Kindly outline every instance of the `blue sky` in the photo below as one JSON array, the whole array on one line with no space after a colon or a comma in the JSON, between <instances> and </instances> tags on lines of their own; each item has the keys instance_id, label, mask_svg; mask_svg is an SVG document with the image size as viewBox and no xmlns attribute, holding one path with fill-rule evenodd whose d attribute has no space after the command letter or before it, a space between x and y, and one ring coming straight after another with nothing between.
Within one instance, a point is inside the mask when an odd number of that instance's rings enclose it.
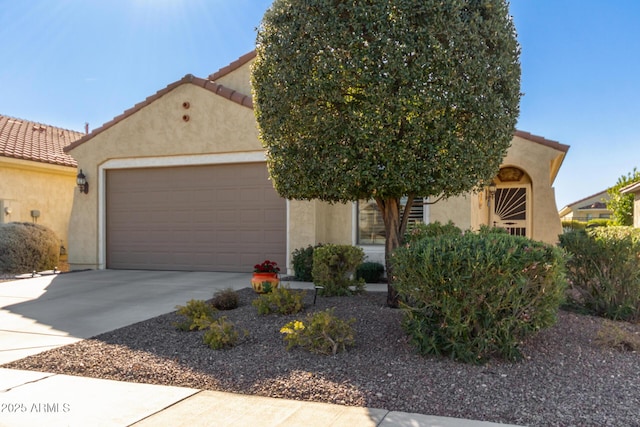
<instances>
[{"instance_id":1,"label":"blue sky","mask_svg":"<svg viewBox=\"0 0 640 427\"><path fill-rule=\"evenodd\" d=\"M96 128L186 74L206 77L254 48L255 29L272 0L0 0L0 39L2 46L0 65L0 114L82 131L86 122ZM555 184L558 208L607 188L621 176L640 166L640 0L511 0L511 6L522 50L522 101L518 128L571 146Z\"/></svg>"}]
</instances>

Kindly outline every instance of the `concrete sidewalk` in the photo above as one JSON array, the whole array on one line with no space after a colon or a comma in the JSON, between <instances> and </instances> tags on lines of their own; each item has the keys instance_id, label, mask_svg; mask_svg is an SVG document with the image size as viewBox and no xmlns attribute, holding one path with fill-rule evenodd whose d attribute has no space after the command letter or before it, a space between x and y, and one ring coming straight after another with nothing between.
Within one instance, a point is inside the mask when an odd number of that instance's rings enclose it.
<instances>
[{"instance_id":1,"label":"concrete sidewalk","mask_svg":"<svg viewBox=\"0 0 640 427\"><path fill-rule=\"evenodd\" d=\"M127 426L146 427L151 426L194 427L198 426L235 427L247 426L284 427L298 426L311 427L354 427L367 426L394 427L398 426L417 427L486 427L506 425L491 423L366 408L234 394L222 392L204 391L187 388L142 384L0 368L0 426L29 427L42 425L51 426L91 426L96 427Z\"/></svg>"},{"instance_id":2,"label":"concrete sidewalk","mask_svg":"<svg viewBox=\"0 0 640 427\"><path fill-rule=\"evenodd\" d=\"M0 426L177 426L344 426L490 427L498 424L374 409L241 395L184 388L122 382L65 375L0 368ZM250 285L250 273L227 273L100 270L39 277L0 283L0 365L169 312L190 299L210 299L216 290L228 288L241 289ZM294 288L312 289L311 283L283 282ZM367 289L385 291L387 285L372 285Z\"/></svg>"}]
</instances>

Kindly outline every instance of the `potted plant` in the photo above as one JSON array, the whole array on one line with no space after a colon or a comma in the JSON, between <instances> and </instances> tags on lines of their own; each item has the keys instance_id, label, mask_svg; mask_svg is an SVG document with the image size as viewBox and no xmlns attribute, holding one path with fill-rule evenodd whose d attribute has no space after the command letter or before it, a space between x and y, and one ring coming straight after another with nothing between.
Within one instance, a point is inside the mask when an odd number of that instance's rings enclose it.
<instances>
[{"instance_id":1,"label":"potted plant","mask_svg":"<svg viewBox=\"0 0 640 427\"><path fill-rule=\"evenodd\" d=\"M251 281L253 289L258 293L267 293L278 287L280 280L278 276L280 269L275 261L266 260L261 263L254 265L254 272Z\"/></svg>"}]
</instances>

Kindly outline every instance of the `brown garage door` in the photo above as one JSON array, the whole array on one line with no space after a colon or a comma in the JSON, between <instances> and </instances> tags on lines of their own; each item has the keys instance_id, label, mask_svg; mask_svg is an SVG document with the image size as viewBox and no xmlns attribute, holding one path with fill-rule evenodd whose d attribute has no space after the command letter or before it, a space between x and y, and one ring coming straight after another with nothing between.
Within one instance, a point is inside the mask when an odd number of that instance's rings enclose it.
<instances>
[{"instance_id":1,"label":"brown garage door","mask_svg":"<svg viewBox=\"0 0 640 427\"><path fill-rule=\"evenodd\" d=\"M276 260L280 265L285 266L286 238L286 203L273 189L264 163L110 170L106 174L106 202L107 268L122 269L178 270L195 271L227 271L250 272L254 264L267 259Z\"/></svg>"}]
</instances>

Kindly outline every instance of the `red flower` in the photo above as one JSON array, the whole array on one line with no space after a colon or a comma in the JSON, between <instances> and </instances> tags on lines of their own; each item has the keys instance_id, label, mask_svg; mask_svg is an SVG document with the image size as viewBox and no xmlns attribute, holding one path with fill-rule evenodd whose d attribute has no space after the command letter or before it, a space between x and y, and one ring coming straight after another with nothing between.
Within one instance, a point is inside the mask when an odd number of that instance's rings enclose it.
<instances>
[{"instance_id":1,"label":"red flower","mask_svg":"<svg viewBox=\"0 0 640 427\"><path fill-rule=\"evenodd\" d=\"M258 264L254 265L254 272L257 273L277 273L281 270L280 269L275 261L266 260L260 264Z\"/></svg>"}]
</instances>

